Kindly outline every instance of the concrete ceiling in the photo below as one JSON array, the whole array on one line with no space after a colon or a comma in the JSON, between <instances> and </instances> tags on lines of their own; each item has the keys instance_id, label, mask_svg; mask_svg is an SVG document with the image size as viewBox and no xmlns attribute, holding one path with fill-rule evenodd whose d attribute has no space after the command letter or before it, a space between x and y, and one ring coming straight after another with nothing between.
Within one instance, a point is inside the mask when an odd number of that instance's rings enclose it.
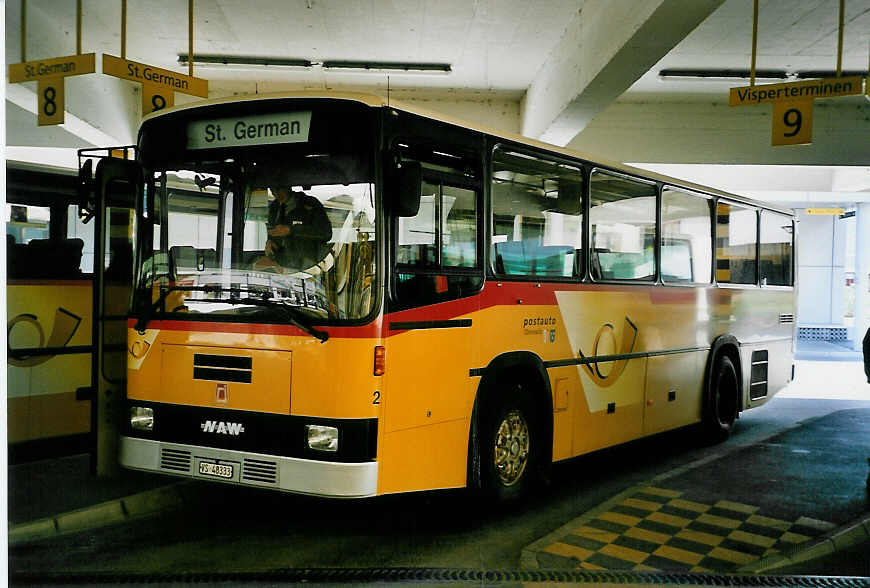
<instances>
[{"instance_id":1,"label":"concrete ceiling","mask_svg":"<svg viewBox=\"0 0 870 588\"><path fill-rule=\"evenodd\" d=\"M615 104L685 102L705 104L726 102L728 87L745 84L740 81L663 81L659 74L662 69L745 70L749 68L752 24L752 0L335 0L195 0L195 54L293 59L447 63L452 70L446 74L389 73L390 90L397 98L428 100L436 110L440 101L517 103L515 131L565 145ZM95 74L67 81L67 109L82 125L66 125L65 130L35 127L35 117L22 106L30 98L7 86L7 146L88 146L106 136L130 143L138 121L138 88L134 84ZM838 0L760 0L758 68L797 72L809 70L835 71L837 47ZM197 67L195 75L208 79L210 96L298 89L360 89L385 94L388 80L385 72L337 72L316 66L308 68L263 68ZM127 58L185 73L177 57L188 52L187 3L179 0L128 0ZM27 58L31 60L75 53L75 1L27 0ZM100 54L120 55L120 0L83 0L83 52ZM843 69L866 71L870 41L870 0L847 0ZM20 1L6 1L6 64L20 61ZM862 109L862 98L842 99ZM188 100L177 94L176 103Z\"/></svg>"}]
</instances>

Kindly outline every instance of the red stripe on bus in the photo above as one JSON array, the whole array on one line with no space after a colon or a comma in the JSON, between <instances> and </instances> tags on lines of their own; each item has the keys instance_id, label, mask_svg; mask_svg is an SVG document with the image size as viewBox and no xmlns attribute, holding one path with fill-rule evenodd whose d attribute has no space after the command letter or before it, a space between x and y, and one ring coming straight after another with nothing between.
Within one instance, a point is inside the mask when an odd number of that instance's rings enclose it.
<instances>
[{"instance_id":1,"label":"red stripe on bus","mask_svg":"<svg viewBox=\"0 0 870 588\"><path fill-rule=\"evenodd\" d=\"M674 303L692 300L697 295L695 289L663 289L659 286L650 285L642 290L633 285L616 285L530 282L507 282L489 281L478 295L417 308L390 313L368 324L359 326L316 326L335 338L374 338L399 334L404 331L389 331L389 325L393 322L436 321L454 319L496 306L557 306L556 292L602 291L615 292L631 292L649 294L654 303ZM287 336L306 336L304 331L293 325L198 321L165 319L151 321L148 328L165 330L197 332L214 332ZM137 319L128 319L128 327L134 328Z\"/></svg>"},{"instance_id":2,"label":"red stripe on bus","mask_svg":"<svg viewBox=\"0 0 870 588\"><path fill-rule=\"evenodd\" d=\"M92 280L78 279L65 280L55 279L52 280L48 279L44 280L36 279L12 279L7 281L7 286L77 286L81 287L86 286L92 286Z\"/></svg>"}]
</instances>

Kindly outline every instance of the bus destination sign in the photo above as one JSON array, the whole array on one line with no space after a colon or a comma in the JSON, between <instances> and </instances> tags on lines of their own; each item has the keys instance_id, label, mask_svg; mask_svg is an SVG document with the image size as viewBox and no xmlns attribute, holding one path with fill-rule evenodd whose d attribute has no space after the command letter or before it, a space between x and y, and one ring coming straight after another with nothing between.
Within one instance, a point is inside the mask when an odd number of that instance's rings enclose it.
<instances>
[{"instance_id":1,"label":"bus destination sign","mask_svg":"<svg viewBox=\"0 0 870 588\"><path fill-rule=\"evenodd\" d=\"M197 121L190 123L187 130L187 149L204 149L256 145L302 142L308 141L311 117L311 111L249 116Z\"/></svg>"}]
</instances>

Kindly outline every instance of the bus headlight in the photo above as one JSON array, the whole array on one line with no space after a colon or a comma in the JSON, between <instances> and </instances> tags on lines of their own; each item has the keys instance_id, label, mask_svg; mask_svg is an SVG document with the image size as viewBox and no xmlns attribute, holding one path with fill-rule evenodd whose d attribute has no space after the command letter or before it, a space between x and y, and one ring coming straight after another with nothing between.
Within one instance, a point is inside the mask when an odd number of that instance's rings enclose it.
<instances>
[{"instance_id":1,"label":"bus headlight","mask_svg":"<svg viewBox=\"0 0 870 588\"><path fill-rule=\"evenodd\" d=\"M132 429L142 431L153 431L154 422L153 409L142 407L134 407L136 406L130 408L130 423Z\"/></svg>"},{"instance_id":2,"label":"bus headlight","mask_svg":"<svg viewBox=\"0 0 870 588\"><path fill-rule=\"evenodd\" d=\"M338 446L338 430L336 427L316 425L306 425L307 443L309 448L320 451L337 452Z\"/></svg>"}]
</instances>

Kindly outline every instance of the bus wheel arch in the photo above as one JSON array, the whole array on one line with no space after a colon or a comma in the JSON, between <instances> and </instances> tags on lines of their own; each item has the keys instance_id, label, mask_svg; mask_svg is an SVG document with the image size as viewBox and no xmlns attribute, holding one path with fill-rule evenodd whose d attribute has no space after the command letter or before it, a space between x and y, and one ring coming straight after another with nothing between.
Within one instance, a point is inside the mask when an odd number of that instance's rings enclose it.
<instances>
[{"instance_id":1,"label":"bus wheel arch","mask_svg":"<svg viewBox=\"0 0 870 588\"><path fill-rule=\"evenodd\" d=\"M542 361L537 355L527 352L510 352L494 358L485 369L474 402L469 438L467 487L499 502L511 502L524 494L537 478L541 477L552 460L552 395L548 377ZM525 440L529 460L512 480L511 468L517 463L510 463L523 448L523 430L530 438ZM508 461L507 465L495 465L501 461ZM510 446L498 448L506 443Z\"/></svg>"},{"instance_id":2,"label":"bus wheel arch","mask_svg":"<svg viewBox=\"0 0 870 588\"><path fill-rule=\"evenodd\" d=\"M710 441L719 442L727 438L733 430L739 414L743 408L743 392L739 344L738 340L733 335L722 335L715 340L711 348L706 367L702 423L705 435Z\"/></svg>"}]
</instances>

